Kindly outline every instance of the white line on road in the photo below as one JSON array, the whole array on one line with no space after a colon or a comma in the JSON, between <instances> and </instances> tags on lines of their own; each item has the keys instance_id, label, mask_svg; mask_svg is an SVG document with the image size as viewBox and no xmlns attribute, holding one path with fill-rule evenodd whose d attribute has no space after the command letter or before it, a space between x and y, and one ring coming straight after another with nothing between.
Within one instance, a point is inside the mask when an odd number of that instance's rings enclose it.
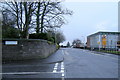
<instances>
[{"instance_id":1,"label":"white line on road","mask_svg":"<svg viewBox=\"0 0 120 80\"><path fill-rule=\"evenodd\" d=\"M57 72L57 70L53 70L53 72Z\"/></svg>"},{"instance_id":2,"label":"white line on road","mask_svg":"<svg viewBox=\"0 0 120 80\"><path fill-rule=\"evenodd\" d=\"M61 62L61 72L64 72L64 62Z\"/></svg>"},{"instance_id":3,"label":"white line on road","mask_svg":"<svg viewBox=\"0 0 120 80\"><path fill-rule=\"evenodd\" d=\"M61 72L9 72L7 73L0 73L1 74L8 74L9 75L10 74L12 75L17 74L15 75L19 74L17 75L22 74L24 74L22 75L27 74L34 74L47 73L63 73Z\"/></svg>"},{"instance_id":4,"label":"white line on road","mask_svg":"<svg viewBox=\"0 0 120 80\"><path fill-rule=\"evenodd\" d=\"M54 68L54 70L57 70L57 68Z\"/></svg>"},{"instance_id":5,"label":"white line on road","mask_svg":"<svg viewBox=\"0 0 120 80\"><path fill-rule=\"evenodd\" d=\"M61 62L61 71L62 75L60 76L62 76L62 80L66 79L63 77L65 76L64 71L64 62Z\"/></svg>"},{"instance_id":6,"label":"white line on road","mask_svg":"<svg viewBox=\"0 0 120 80\"><path fill-rule=\"evenodd\" d=\"M61 65L64 65L64 62L61 62Z\"/></svg>"},{"instance_id":7,"label":"white line on road","mask_svg":"<svg viewBox=\"0 0 120 80\"><path fill-rule=\"evenodd\" d=\"M63 64L62 66L61 64L61 69L64 68Z\"/></svg>"},{"instance_id":8,"label":"white line on road","mask_svg":"<svg viewBox=\"0 0 120 80\"><path fill-rule=\"evenodd\" d=\"M62 53L64 56L64 51L62 49Z\"/></svg>"},{"instance_id":9,"label":"white line on road","mask_svg":"<svg viewBox=\"0 0 120 80\"><path fill-rule=\"evenodd\" d=\"M118 58L114 58L106 55L97 54L92 52L90 53L96 55L106 57L116 60L118 60Z\"/></svg>"},{"instance_id":10,"label":"white line on road","mask_svg":"<svg viewBox=\"0 0 120 80\"><path fill-rule=\"evenodd\" d=\"M61 70L61 73L65 72L63 71L65 70Z\"/></svg>"},{"instance_id":11,"label":"white line on road","mask_svg":"<svg viewBox=\"0 0 120 80\"><path fill-rule=\"evenodd\" d=\"M62 77L64 77L64 73L62 73Z\"/></svg>"},{"instance_id":12,"label":"white line on road","mask_svg":"<svg viewBox=\"0 0 120 80\"><path fill-rule=\"evenodd\" d=\"M55 66L58 66L59 63L56 63Z\"/></svg>"},{"instance_id":13,"label":"white line on road","mask_svg":"<svg viewBox=\"0 0 120 80\"><path fill-rule=\"evenodd\" d=\"M64 70L63 66L62 68L61 66L61 70Z\"/></svg>"},{"instance_id":14,"label":"white line on road","mask_svg":"<svg viewBox=\"0 0 120 80\"><path fill-rule=\"evenodd\" d=\"M69 54L66 50L65 53L66 55L70 55Z\"/></svg>"},{"instance_id":15,"label":"white line on road","mask_svg":"<svg viewBox=\"0 0 120 80\"><path fill-rule=\"evenodd\" d=\"M61 71L62 75L60 76L62 76L62 80L65 80L64 67L64 62L61 62ZM65 54L69 55L70 54L66 51L63 51L62 49L63 56Z\"/></svg>"},{"instance_id":16,"label":"white line on road","mask_svg":"<svg viewBox=\"0 0 120 80\"><path fill-rule=\"evenodd\" d=\"M56 63L54 67L53 72L57 72L58 66L59 63Z\"/></svg>"}]
</instances>

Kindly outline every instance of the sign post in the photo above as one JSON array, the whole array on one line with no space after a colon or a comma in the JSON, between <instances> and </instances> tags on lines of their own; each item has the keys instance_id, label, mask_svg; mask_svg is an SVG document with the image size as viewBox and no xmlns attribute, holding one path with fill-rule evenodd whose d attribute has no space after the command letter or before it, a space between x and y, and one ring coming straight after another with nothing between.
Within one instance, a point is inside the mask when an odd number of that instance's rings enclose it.
<instances>
[{"instance_id":1,"label":"sign post","mask_svg":"<svg viewBox=\"0 0 120 80\"><path fill-rule=\"evenodd\" d=\"M99 52L100 50L100 42L98 42L99 46Z\"/></svg>"}]
</instances>

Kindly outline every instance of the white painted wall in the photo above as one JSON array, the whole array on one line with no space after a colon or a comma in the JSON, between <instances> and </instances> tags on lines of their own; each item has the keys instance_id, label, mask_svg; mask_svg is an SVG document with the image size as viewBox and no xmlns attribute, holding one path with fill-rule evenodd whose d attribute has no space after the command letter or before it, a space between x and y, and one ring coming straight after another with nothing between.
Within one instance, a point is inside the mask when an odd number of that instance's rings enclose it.
<instances>
[{"instance_id":1,"label":"white painted wall","mask_svg":"<svg viewBox=\"0 0 120 80\"><path fill-rule=\"evenodd\" d=\"M106 48L117 48L118 34L106 34L107 41L106 42ZM100 48L98 47L102 48L102 34L96 34L98 35L94 35L90 37L90 44L91 48ZM97 43L100 42L100 44Z\"/></svg>"}]
</instances>

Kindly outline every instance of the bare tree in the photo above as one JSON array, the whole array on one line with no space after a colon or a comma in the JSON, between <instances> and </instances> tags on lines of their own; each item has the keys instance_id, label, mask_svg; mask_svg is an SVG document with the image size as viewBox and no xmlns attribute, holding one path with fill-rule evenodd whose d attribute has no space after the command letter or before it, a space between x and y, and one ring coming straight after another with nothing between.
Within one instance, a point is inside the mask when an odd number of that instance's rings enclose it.
<instances>
[{"instance_id":1,"label":"bare tree","mask_svg":"<svg viewBox=\"0 0 120 80\"><path fill-rule=\"evenodd\" d=\"M55 39L57 44L59 44L65 41L65 37L62 32L56 32L55 35Z\"/></svg>"},{"instance_id":2,"label":"bare tree","mask_svg":"<svg viewBox=\"0 0 120 80\"><path fill-rule=\"evenodd\" d=\"M36 27L37 25L36 29L36 33L39 33L40 31L40 17L41 13L40 15L41 2L38 2L37 5L37 10L35 14L36 14L36 25L37 23Z\"/></svg>"},{"instance_id":3,"label":"bare tree","mask_svg":"<svg viewBox=\"0 0 120 80\"><path fill-rule=\"evenodd\" d=\"M16 23L15 24L19 31L20 37L23 38L28 38L29 36L29 31L33 29L35 29L36 33L42 33L48 29L60 28L64 23L65 25L66 19L65 20L64 15L72 15L72 11L71 11L67 9L63 9L61 5L61 1L57 1L45 0L40 0L40 2L18 2L14 1L12 2L8 2L2 3L6 6L2 6L5 10L11 13L15 16L16 21L15 21Z\"/></svg>"},{"instance_id":4,"label":"bare tree","mask_svg":"<svg viewBox=\"0 0 120 80\"><path fill-rule=\"evenodd\" d=\"M77 39L73 40L72 44L74 48L75 47L80 47L81 41L80 39Z\"/></svg>"},{"instance_id":5,"label":"bare tree","mask_svg":"<svg viewBox=\"0 0 120 80\"><path fill-rule=\"evenodd\" d=\"M23 3L25 14L25 19L24 30L25 36L23 37L28 38L29 36L28 37L29 33L28 33L30 26L32 17L34 10L33 4L35 3L31 2L25 2Z\"/></svg>"},{"instance_id":6,"label":"bare tree","mask_svg":"<svg viewBox=\"0 0 120 80\"><path fill-rule=\"evenodd\" d=\"M65 37L62 31L58 30L53 29L55 30L51 29L49 29L47 33L48 33L50 37L54 38L55 42L55 43L59 44L65 41Z\"/></svg>"},{"instance_id":7,"label":"bare tree","mask_svg":"<svg viewBox=\"0 0 120 80\"><path fill-rule=\"evenodd\" d=\"M2 3L6 6L2 8L10 12L14 15L15 15L16 21L16 26L19 30L19 31L21 38L28 38L29 34L28 36L29 32L30 26L32 20L31 20L33 13L35 9L34 4L34 2L19 2L13 1L15 2L8 2Z\"/></svg>"},{"instance_id":8,"label":"bare tree","mask_svg":"<svg viewBox=\"0 0 120 80\"><path fill-rule=\"evenodd\" d=\"M15 27L15 22L16 20L14 15L8 11L4 10L2 12L3 19L2 22L2 37L5 38L19 38L18 28L17 30Z\"/></svg>"},{"instance_id":9,"label":"bare tree","mask_svg":"<svg viewBox=\"0 0 120 80\"><path fill-rule=\"evenodd\" d=\"M57 27L60 28L64 23L65 25L65 20L64 15L72 15L72 11L66 9L62 9L60 2L61 4L61 2L56 1L44 0L40 2L38 2L36 16L37 16L36 21L37 19L36 23L37 21L36 33L40 33L39 32L43 33L43 31L49 29L49 28L53 28Z\"/></svg>"},{"instance_id":10,"label":"bare tree","mask_svg":"<svg viewBox=\"0 0 120 80\"><path fill-rule=\"evenodd\" d=\"M69 47L70 47L70 43L68 41L66 46Z\"/></svg>"}]
</instances>

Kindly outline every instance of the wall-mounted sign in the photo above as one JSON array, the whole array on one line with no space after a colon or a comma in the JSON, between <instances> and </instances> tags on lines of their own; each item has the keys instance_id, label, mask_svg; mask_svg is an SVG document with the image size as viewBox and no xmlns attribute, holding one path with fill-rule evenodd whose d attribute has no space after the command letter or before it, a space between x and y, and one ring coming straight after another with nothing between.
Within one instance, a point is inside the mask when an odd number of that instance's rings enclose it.
<instances>
[{"instance_id":1,"label":"wall-mounted sign","mask_svg":"<svg viewBox=\"0 0 120 80\"><path fill-rule=\"evenodd\" d=\"M5 45L17 45L18 43L18 41L5 41Z\"/></svg>"},{"instance_id":2,"label":"wall-mounted sign","mask_svg":"<svg viewBox=\"0 0 120 80\"><path fill-rule=\"evenodd\" d=\"M100 42L97 43L100 44Z\"/></svg>"},{"instance_id":3,"label":"wall-mounted sign","mask_svg":"<svg viewBox=\"0 0 120 80\"><path fill-rule=\"evenodd\" d=\"M103 35L102 38L102 45L104 49L106 47L106 43L107 39L106 40L106 35Z\"/></svg>"}]
</instances>

